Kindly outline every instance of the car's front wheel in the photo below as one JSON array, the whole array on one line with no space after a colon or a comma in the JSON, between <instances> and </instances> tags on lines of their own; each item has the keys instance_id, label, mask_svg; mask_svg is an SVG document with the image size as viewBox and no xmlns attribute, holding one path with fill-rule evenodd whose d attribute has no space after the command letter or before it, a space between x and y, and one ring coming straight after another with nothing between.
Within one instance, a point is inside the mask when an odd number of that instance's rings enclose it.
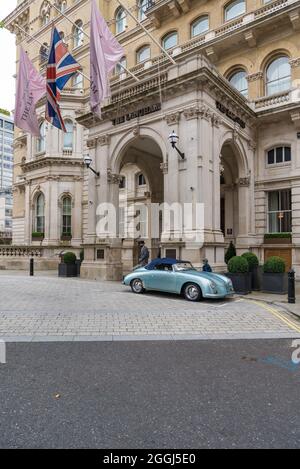
<instances>
[{"instance_id":1,"label":"car's front wheel","mask_svg":"<svg viewBox=\"0 0 300 469\"><path fill-rule=\"evenodd\" d=\"M185 285L185 286L183 290L184 296L186 300L194 302L200 301L202 298L202 292L200 287L196 284L193 284L192 283Z\"/></svg>"},{"instance_id":2,"label":"car's front wheel","mask_svg":"<svg viewBox=\"0 0 300 469\"><path fill-rule=\"evenodd\" d=\"M142 280L140 279L135 279L131 281L131 288L133 292L133 293L140 294L144 293L145 291Z\"/></svg>"}]
</instances>

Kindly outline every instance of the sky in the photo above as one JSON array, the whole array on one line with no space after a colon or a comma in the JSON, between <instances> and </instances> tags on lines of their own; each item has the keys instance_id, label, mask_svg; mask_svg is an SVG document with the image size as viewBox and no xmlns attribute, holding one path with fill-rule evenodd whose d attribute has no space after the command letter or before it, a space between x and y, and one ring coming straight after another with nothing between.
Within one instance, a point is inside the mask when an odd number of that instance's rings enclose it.
<instances>
[{"instance_id":1,"label":"sky","mask_svg":"<svg viewBox=\"0 0 300 469\"><path fill-rule=\"evenodd\" d=\"M13 76L16 72L16 61L15 40L15 36L5 29L0 29L0 62L1 66L0 75L0 107L11 111L14 109L15 91L15 80ZM15 7L17 3L17 0L0 0L0 20L6 17Z\"/></svg>"}]
</instances>

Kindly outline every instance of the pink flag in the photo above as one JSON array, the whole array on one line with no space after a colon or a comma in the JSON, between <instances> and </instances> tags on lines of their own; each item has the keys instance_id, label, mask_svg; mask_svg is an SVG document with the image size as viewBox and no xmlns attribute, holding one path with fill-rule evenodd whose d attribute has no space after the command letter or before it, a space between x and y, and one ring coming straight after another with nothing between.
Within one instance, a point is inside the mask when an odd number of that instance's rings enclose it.
<instances>
[{"instance_id":1,"label":"pink flag","mask_svg":"<svg viewBox=\"0 0 300 469\"><path fill-rule=\"evenodd\" d=\"M37 71L25 51L21 46L20 56L19 73L18 73L16 98L14 120L17 127L32 134L32 135L39 136L40 134L38 121L36 113L36 104L46 93L46 81Z\"/></svg>"},{"instance_id":2,"label":"pink flag","mask_svg":"<svg viewBox=\"0 0 300 469\"><path fill-rule=\"evenodd\" d=\"M104 19L100 13L95 0L92 0L91 25L90 56L91 84L91 108L94 113L101 113L101 104L105 98L110 97L110 90L109 75L115 66L120 60L124 54L124 50L112 34L109 29Z\"/></svg>"}]
</instances>

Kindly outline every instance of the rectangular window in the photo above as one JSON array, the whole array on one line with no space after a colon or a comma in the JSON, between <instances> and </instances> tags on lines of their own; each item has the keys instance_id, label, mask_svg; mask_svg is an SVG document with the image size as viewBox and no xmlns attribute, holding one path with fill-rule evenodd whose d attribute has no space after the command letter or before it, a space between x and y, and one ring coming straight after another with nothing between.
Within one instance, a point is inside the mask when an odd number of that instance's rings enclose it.
<instances>
[{"instance_id":1,"label":"rectangular window","mask_svg":"<svg viewBox=\"0 0 300 469\"><path fill-rule=\"evenodd\" d=\"M290 233L292 230L292 211L291 194L291 190L283 190L281 191L274 191L269 193L268 198L268 211L269 233L279 233L286 232Z\"/></svg>"}]
</instances>

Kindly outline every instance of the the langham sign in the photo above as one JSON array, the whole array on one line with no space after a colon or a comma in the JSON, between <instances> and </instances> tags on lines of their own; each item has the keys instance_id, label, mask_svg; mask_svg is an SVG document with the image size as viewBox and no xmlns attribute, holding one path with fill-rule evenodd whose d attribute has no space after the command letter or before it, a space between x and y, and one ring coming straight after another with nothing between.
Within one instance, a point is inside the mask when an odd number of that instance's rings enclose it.
<instances>
[{"instance_id":1,"label":"the langham sign","mask_svg":"<svg viewBox=\"0 0 300 469\"><path fill-rule=\"evenodd\" d=\"M239 124L243 130L246 126L246 123L235 114L227 108L221 103L217 101L216 102L216 106L218 110L224 114L233 121Z\"/></svg>"},{"instance_id":2,"label":"the langham sign","mask_svg":"<svg viewBox=\"0 0 300 469\"><path fill-rule=\"evenodd\" d=\"M145 116L156 112L161 110L161 103L157 103L142 109L137 110L127 114L123 116L118 117L112 120L113 124L114 125L118 125L134 119L137 118Z\"/></svg>"}]
</instances>

